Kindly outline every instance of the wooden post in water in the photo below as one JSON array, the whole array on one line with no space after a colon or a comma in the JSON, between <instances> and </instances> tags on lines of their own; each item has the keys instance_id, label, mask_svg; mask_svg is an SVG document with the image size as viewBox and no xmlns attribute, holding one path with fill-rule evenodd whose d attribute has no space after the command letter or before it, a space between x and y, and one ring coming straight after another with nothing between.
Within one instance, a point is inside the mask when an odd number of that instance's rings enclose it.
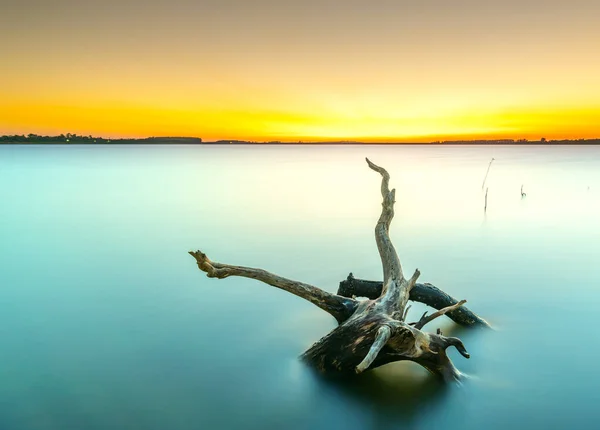
<instances>
[{"instance_id":1,"label":"wooden post in water","mask_svg":"<svg viewBox=\"0 0 600 430\"><path fill-rule=\"evenodd\" d=\"M487 202L488 192L489 188L486 188L485 200L484 205L484 212L488 211L487 210Z\"/></svg>"}]
</instances>

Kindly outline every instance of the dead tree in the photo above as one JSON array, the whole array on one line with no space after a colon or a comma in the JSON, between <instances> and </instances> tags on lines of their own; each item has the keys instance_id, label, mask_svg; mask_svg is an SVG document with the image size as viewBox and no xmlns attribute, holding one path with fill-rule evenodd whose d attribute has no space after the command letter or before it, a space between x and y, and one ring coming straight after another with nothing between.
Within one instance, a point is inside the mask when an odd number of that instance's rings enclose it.
<instances>
[{"instance_id":1,"label":"dead tree","mask_svg":"<svg viewBox=\"0 0 600 430\"><path fill-rule=\"evenodd\" d=\"M323 373L334 374L349 374L360 373L392 362L408 360L418 363L431 372L448 380L458 379L461 375L445 352L448 347L453 346L466 358L470 358L461 340L455 337L445 337L438 328L437 334L422 331L424 326L440 316L447 314L460 324L487 326L485 321L462 306L466 301L457 301L440 290L428 284L416 284L420 273L418 268L409 279L405 278L398 256L389 236L389 228L394 214L395 190L389 190L389 173L385 170L366 159L370 168L381 174L382 211L375 228L375 236L383 268L383 283L356 280L351 276L341 284L338 294L332 294L314 286L284 278L261 269L230 265L213 262L202 251L190 252L195 258L199 267L208 277L221 279L231 276L253 278L296 295L309 301L330 314L338 321L339 325L307 350L300 358ZM408 300L420 301L439 309L430 315L425 314L416 322L406 323ZM369 297L365 300L357 300L355 296Z\"/></svg>"}]
</instances>

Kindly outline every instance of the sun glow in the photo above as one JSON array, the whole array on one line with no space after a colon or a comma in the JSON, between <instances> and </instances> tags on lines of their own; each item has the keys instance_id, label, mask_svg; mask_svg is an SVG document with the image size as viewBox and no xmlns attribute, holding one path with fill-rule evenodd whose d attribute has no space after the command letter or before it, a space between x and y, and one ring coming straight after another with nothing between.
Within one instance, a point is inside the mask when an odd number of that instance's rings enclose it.
<instances>
[{"instance_id":1,"label":"sun glow","mask_svg":"<svg viewBox=\"0 0 600 430\"><path fill-rule=\"evenodd\" d=\"M504 138L537 140L542 137L550 139L598 137L599 131L596 125L600 123L600 109L510 110L484 112L466 109L450 112L433 108L428 113L395 112L390 108L383 108L380 116L376 110L349 112L285 112L253 110L168 109L148 106L82 105L57 105L40 103L33 106L26 104L20 105L0 106L0 115L4 128L18 133L22 130L32 130L39 133L58 134L68 131L81 134L132 137L181 135L203 137L206 141L224 139L238 139L258 141L329 141L350 140L368 142L429 142L433 141L486 138Z\"/></svg>"},{"instance_id":2,"label":"sun glow","mask_svg":"<svg viewBox=\"0 0 600 430\"><path fill-rule=\"evenodd\" d=\"M538 7L516 11L500 4L493 5L499 18L491 17L489 7L447 7L446 3L416 4L408 8L391 1L380 8L357 4L342 10L318 5L311 0L301 8L291 3L236 2L230 9L205 1L186 5L195 11L186 13L158 3L148 8L110 8L92 17L83 5L70 5L73 16L87 17L75 20L59 14L50 19L40 11L39 16L17 5L7 11L7 23L25 21L31 33L10 25L0 27L0 49L6 52L0 83L0 134L57 133L131 137L176 135L202 137L205 141L224 139L300 141L355 140L374 142L422 142L471 138L600 138L600 57L597 52L600 30L593 18L598 7L590 3L585 10L560 6L544 7L544 20L539 22ZM168 16L178 23L177 27L159 26Z\"/></svg>"}]
</instances>

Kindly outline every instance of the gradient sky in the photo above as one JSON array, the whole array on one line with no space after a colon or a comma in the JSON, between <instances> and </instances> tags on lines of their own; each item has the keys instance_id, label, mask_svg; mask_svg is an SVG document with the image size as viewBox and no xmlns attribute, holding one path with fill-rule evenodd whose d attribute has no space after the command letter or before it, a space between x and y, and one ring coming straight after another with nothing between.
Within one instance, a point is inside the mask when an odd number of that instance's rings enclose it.
<instances>
[{"instance_id":1,"label":"gradient sky","mask_svg":"<svg viewBox=\"0 0 600 430\"><path fill-rule=\"evenodd\" d=\"M600 137L600 6L599 0L510 0L491 2L468 0L273 1L269 0L109 0L98 2L67 0L4 0L0 17L0 134L58 134L67 132L108 136L199 136L206 140L229 139L297 141L351 139L370 141L425 141L461 138L571 138Z\"/></svg>"}]
</instances>

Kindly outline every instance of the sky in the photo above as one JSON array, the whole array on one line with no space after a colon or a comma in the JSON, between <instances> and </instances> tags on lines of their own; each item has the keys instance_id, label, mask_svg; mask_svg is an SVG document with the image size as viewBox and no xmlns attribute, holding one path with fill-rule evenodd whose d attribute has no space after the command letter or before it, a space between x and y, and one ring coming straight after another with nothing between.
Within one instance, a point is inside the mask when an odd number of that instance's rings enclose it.
<instances>
[{"instance_id":1,"label":"sky","mask_svg":"<svg viewBox=\"0 0 600 430\"><path fill-rule=\"evenodd\" d=\"M72 133L111 137L194 136L209 140L225 139L298 141L357 140L369 142L424 142L442 140L493 138L600 138L600 2L596 0L507 0L501 1L449 0L302 0L102 0L4 0L0 17L0 134L49 134Z\"/></svg>"}]
</instances>

